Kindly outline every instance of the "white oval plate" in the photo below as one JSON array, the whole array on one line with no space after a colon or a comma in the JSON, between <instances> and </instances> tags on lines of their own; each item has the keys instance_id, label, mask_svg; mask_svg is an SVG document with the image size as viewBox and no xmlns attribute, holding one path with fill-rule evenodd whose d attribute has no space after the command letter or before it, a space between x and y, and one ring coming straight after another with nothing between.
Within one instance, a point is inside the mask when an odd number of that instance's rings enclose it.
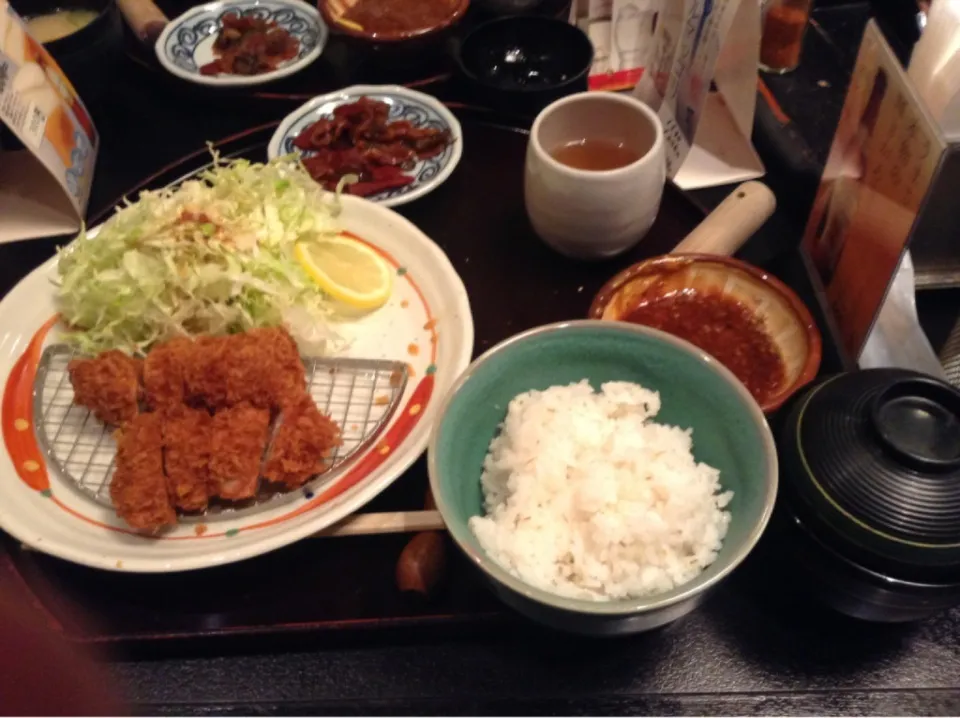
<instances>
[{"instance_id":1,"label":"white oval plate","mask_svg":"<svg viewBox=\"0 0 960 718\"><path fill-rule=\"evenodd\" d=\"M462 129L456 117L437 99L424 93L399 86L356 85L312 99L288 115L277 128L268 146L268 158L272 158L300 151L293 144L294 139L307 127L322 118L331 116L336 107L356 101L365 96L384 102L390 106L390 120L408 120L416 127L426 126L450 130L453 141L441 154L418 163L410 172L416 179L411 184L366 197L371 201L390 207L411 202L429 193L445 181L455 169L462 155Z\"/></svg>"},{"instance_id":2,"label":"white oval plate","mask_svg":"<svg viewBox=\"0 0 960 718\"><path fill-rule=\"evenodd\" d=\"M204 85L229 87L258 85L289 76L308 66L319 57L327 41L328 29L316 9L299 0L220 0L192 8L167 24L156 42L155 51L160 64L169 72L185 80ZM202 75L199 68L214 60L213 44L222 25L222 16L231 13L256 16L275 21L301 43L298 56L282 64L275 71L251 76L225 74L219 75Z\"/></svg>"},{"instance_id":3,"label":"white oval plate","mask_svg":"<svg viewBox=\"0 0 960 718\"><path fill-rule=\"evenodd\" d=\"M393 296L381 310L336 329L352 341L344 356L408 361L412 374L396 412L372 446L355 457L329 481L291 494L291 500L256 511L214 515L207 524L184 523L158 538L147 538L129 529L112 510L95 502L46 462L33 430L32 385L42 347L59 341L57 328L44 332L56 313L51 279L57 276L53 258L27 276L0 303L0 385L4 392L2 426L6 451L0 457L0 527L34 549L74 562L98 568L131 572L170 572L216 566L259 555L297 541L327 527L356 511L398 478L423 453L440 401L470 361L473 345L473 322L465 287L443 251L410 222L393 211L360 198L344 196L341 226L380 250L397 271Z\"/></svg>"}]
</instances>

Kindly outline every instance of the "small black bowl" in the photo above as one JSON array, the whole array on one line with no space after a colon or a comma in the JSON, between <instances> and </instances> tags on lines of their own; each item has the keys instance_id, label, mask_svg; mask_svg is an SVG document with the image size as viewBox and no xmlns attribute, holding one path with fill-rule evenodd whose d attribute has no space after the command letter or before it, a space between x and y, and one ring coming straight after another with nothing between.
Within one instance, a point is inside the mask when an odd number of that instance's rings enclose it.
<instances>
[{"instance_id":1,"label":"small black bowl","mask_svg":"<svg viewBox=\"0 0 960 718\"><path fill-rule=\"evenodd\" d=\"M455 60L461 74L480 103L493 108L521 114L534 115L556 99L588 89L588 76L594 54L592 43L583 31L563 20L533 16L511 16L490 21L475 28L454 49Z\"/></svg>"},{"instance_id":2,"label":"small black bowl","mask_svg":"<svg viewBox=\"0 0 960 718\"><path fill-rule=\"evenodd\" d=\"M92 22L73 33L57 40L44 44L45 48L56 61L75 88L84 104L96 115L95 106L106 94L123 55L124 39L122 18L114 0L11 0L12 7L24 20L62 10L91 10L99 13Z\"/></svg>"}]
</instances>

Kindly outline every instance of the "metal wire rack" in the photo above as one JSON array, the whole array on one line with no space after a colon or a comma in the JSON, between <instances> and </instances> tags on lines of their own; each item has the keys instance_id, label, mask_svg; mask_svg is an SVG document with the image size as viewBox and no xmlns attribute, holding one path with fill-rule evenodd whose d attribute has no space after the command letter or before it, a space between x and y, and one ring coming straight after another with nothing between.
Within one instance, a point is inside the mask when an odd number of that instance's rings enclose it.
<instances>
[{"instance_id":1,"label":"metal wire rack","mask_svg":"<svg viewBox=\"0 0 960 718\"><path fill-rule=\"evenodd\" d=\"M114 469L116 446L113 436L114 427L106 427L84 407L76 405L67 369L69 362L78 355L67 345L54 345L45 349L40 359L34 390L34 415L38 439L52 466L84 494L103 506L112 507L109 488ZM304 360L308 382L308 391L320 409L341 427L342 444L328 459L328 469L304 485L303 491L311 492L334 479L349 460L369 446L384 428L400 404L410 372L405 362L346 358L314 358ZM258 511L279 502L293 500L297 492L277 493L264 488L255 500L241 508L212 505L201 518L206 521L228 510L231 518L236 518L239 512Z\"/></svg>"}]
</instances>

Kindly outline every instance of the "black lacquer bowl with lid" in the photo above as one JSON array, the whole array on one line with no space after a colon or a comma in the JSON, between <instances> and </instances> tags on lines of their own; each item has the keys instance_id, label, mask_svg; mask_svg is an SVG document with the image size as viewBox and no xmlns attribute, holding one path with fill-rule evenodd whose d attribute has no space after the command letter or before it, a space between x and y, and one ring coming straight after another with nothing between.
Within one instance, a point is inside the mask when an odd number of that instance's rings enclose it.
<instances>
[{"instance_id":1,"label":"black lacquer bowl with lid","mask_svg":"<svg viewBox=\"0 0 960 718\"><path fill-rule=\"evenodd\" d=\"M896 369L872 369L834 376L811 389L794 404L779 434L782 486L777 522L786 556L819 598L843 613L867 620L897 622L920 619L960 603L960 392L939 380L911 371Z\"/></svg>"}]
</instances>

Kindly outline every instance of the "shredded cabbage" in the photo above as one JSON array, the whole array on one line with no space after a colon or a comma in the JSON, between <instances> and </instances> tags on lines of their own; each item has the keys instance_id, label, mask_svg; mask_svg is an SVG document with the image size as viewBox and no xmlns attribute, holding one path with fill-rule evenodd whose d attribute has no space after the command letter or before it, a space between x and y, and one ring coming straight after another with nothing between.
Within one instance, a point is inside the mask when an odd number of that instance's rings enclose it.
<instances>
[{"instance_id":1,"label":"shredded cabbage","mask_svg":"<svg viewBox=\"0 0 960 718\"><path fill-rule=\"evenodd\" d=\"M256 327L286 325L305 351L321 354L340 338L329 324L335 312L333 303L315 285L293 256L295 243L338 233L339 196L326 192L312 180L295 156L282 157L263 164L240 160L223 162L215 155L211 168L173 188L142 192L136 202L125 202L92 239L84 231L58 255L58 308L70 329L66 339L85 354L116 348L135 353L146 351L153 344L176 336L232 333Z\"/></svg>"}]
</instances>

